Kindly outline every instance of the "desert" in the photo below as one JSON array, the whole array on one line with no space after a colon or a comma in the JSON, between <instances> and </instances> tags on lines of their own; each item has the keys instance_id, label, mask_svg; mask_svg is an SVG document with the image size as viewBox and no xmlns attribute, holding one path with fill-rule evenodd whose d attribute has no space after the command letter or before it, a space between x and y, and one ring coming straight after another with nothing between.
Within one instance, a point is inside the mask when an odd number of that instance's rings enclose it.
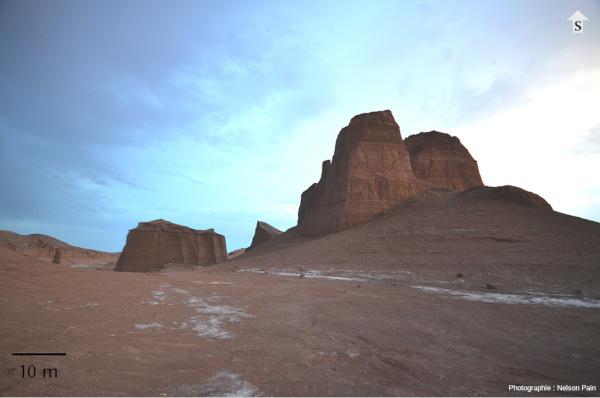
<instances>
[{"instance_id":1,"label":"desert","mask_svg":"<svg viewBox=\"0 0 600 398\"><path fill-rule=\"evenodd\" d=\"M131 229L121 254L76 248L51 237L2 232L0 244L0 309L2 317L0 395L5 396L525 396L599 395L600 356L600 224L555 211L543 197L516 186L485 187L474 160L457 138L434 131L403 140L390 111L358 115L340 135L332 161L324 161L322 178L302 195L297 226L282 232L265 222L258 221L250 250L226 254L225 237L212 230L198 230L159 219ZM418 142L407 151L403 141ZM425 168L418 157L429 156Z\"/></svg>"},{"instance_id":2,"label":"desert","mask_svg":"<svg viewBox=\"0 0 600 398\"><path fill-rule=\"evenodd\" d=\"M600 50L600 1L497 0L491 1L378 0L374 1L168 0L62 0L48 1L0 0L0 397L210 396L215 397L600 396Z\"/></svg>"},{"instance_id":3,"label":"desert","mask_svg":"<svg viewBox=\"0 0 600 398\"><path fill-rule=\"evenodd\" d=\"M116 272L54 264L5 248L1 248L2 396L489 396L526 395L521 391L509 391L509 386L597 385L600 372L598 260L600 253L600 226L596 223L507 202L491 213L485 200L459 201L435 211L420 202L401 206L371 223L319 239L303 237L291 230L232 261L212 266L147 273ZM56 378L22 377L22 365L57 370ZM65 352L65 357L17 357L12 352ZM578 395L597 396L597 391L576 391ZM573 394L554 390L539 395ZM445 210L452 214L451 219L439 219ZM485 288L493 282L498 289Z\"/></svg>"}]
</instances>

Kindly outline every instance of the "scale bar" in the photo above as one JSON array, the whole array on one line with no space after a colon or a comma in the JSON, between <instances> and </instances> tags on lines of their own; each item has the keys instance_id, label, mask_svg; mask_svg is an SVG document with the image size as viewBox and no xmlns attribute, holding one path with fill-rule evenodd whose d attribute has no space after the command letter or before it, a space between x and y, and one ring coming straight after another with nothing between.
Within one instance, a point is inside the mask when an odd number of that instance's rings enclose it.
<instances>
[{"instance_id":1,"label":"scale bar","mask_svg":"<svg viewBox=\"0 0 600 398\"><path fill-rule=\"evenodd\" d=\"M12 353L13 356L66 356L66 353Z\"/></svg>"}]
</instances>

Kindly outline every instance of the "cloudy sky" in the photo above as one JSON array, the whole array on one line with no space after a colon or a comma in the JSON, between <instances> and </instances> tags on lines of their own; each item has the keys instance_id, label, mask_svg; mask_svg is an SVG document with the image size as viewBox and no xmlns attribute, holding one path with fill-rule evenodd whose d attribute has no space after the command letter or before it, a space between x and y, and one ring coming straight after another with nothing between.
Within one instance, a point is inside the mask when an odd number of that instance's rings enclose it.
<instances>
[{"instance_id":1,"label":"cloudy sky","mask_svg":"<svg viewBox=\"0 0 600 398\"><path fill-rule=\"evenodd\" d=\"M404 136L435 129L458 136L477 161L486 186L513 184L542 195L558 211L600 222L600 1L314 1L196 0L192 1L2 0L0 8L0 229L26 234L44 233L80 247L120 252L129 229L141 222L161 218L197 229L213 229L226 236L228 251L250 245L257 219L284 230L295 225L301 193L320 177L321 162L332 157L336 136L355 114L391 109ZM573 34L569 17L578 9L587 17L582 34Z\"/></svg>"}]
</instances>

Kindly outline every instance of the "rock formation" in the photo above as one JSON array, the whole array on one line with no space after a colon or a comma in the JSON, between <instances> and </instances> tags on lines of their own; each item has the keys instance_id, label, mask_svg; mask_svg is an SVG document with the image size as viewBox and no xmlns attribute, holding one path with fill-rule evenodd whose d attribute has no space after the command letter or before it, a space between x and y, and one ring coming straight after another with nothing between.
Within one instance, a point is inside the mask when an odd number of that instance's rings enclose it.
<instances>
[{"instance_id":1,"label":"rock formation","mask_svg":"<svg viewBox=\"0 0 600 398\"><path fill-rule=\"evenodd\" d=\"M506 185L507 186L489 187L484 186L480 187L474 187L463 192L460 195L464 197L472 197L483 198L496 201L505 201L518 203L526 206L543 209L552 210L551 205L542 197L536 194L514 186Z\"/></svg>"},{"instance_id":2,"label":"rock formation","mask_svg":"<svg viewBox=\"0 0 600 398\"><path fill-rule=\"evenodd\" d=\"M126 244L118 260L115 271L147 272L163 268L170 263L196 265L226 261L227 255L225 237L219 234L215 233L213 229L205 230L196 230L160 219L149 222L140 222L137 228L130 230L127 239Z\"/></svg>"},{"instance_id":3,"label":"rock formation","mask_svg":"<svg viewBox=\"0 0 600 398\"><path fill-rule=\"evenodd\" d=\"M483 186L477 163L472 157L467 149L463 146L458 138L441 132L431 131L410 136L405 139L404 143L410 155L410 162L412 170L416 178L431 184L449 189L456 192L460 192L475 186Z\"/></svg>"},{"instance_id":4,"label":"rock formation","mask_svg":"<svg viewBox=\"0 0 600 398\"><path fill-rule=\"evenodd\" d=\"M54 257L52 261L52 263L59 264L61 264L61 262L63 250L62 248L56 248Z\"/></svg>"},{"instance_id":5,"label":"rock formation","mask_svg":"<svg viewBox=\"0 0 600 398\"><path fill-rule=\"evenodd\" d=\"M264 222L258 221L256 226L255 233L251 245L245 250L247 251L252 249L274 238L283 232Z\"/></svg>"},{"instance_id":6,"label":"rock formation","mask_svg":"<svg viewBox=\"0 0 600 398\"><path fill-rule=\"evenodd\" d=\"M298 218L298 228L300 235L315 236L336 232L359 225L368 221L407 198L417 195L419 191L416 179L411 169L409 155L404 145L399 128L391 112L388 110L358 115L352 118L348 126L342 129L338 136L332 160L323 162L320 181L307 189L302 195Z\"/></svg>"},{"instance_id":7,"label":"rock formation","mask_svg":"<svg viewBox=\"0 0 600 398\"><path fill-rule=\"evenodd\" d=\"M110 253L76 247L68 244L53 237L47 235L39 234L21 235L10 231L0 231L0 245L4 246L16 251L32 257L36 257L48 262L53 261L56 256L56 249L62 250L59 256L62 264L104 264L118 260L119 253Z\"/></svg>"}]
</instances>

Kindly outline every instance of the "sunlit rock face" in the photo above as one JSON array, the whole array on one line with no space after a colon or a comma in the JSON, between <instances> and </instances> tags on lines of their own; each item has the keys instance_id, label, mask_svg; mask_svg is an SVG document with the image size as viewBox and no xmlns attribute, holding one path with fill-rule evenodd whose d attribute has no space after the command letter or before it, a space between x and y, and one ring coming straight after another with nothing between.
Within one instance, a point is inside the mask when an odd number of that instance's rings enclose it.
<instances>
[{"instance_id":1,"label":"sunlit rock face","mask_svg":"<svg viewBox=\"0 0 600 398\"><path fill-rule=\"evenodd\" d=\"M338 136L332 160L323 162L321 180L307 189L302 195L298 219L299 234L309 236L318 236L340 231L365 223L406 199L418 194L419 189L410 165L410 158L402 139L399 127L390 110L358 115L352 118L348 126L342 129Z\"/></svg>"},{"instance_id":2,"label":"sunlit rock face","mask_svg":"<svg viewBox=\"0 0 600 398\"><path fill-rule=\"evenodd\" d=\"M227 260L225 236L215 233L213 229L205 230L196 230L163 220L156 220L149 222L140 222L137 228L130 230L127 239L126 244L118 260L115 271L147 272L163 268L169 263L194 265L213 264Z\"/></svg>"},{"instance_id":3,"label":"sunlit rock face","mask_svg":"<svg viewBox=\"0 0 600 398\"><path fill-rule=\"evenodd\" d=\"M432 131L409 136L403 141L410 156L410 164L415 177L422 181L457 192L460 192L472 187L483 186L477 163L466 148L462 144L458 138L441 132Z\"/></svg>"}]
</instances>

